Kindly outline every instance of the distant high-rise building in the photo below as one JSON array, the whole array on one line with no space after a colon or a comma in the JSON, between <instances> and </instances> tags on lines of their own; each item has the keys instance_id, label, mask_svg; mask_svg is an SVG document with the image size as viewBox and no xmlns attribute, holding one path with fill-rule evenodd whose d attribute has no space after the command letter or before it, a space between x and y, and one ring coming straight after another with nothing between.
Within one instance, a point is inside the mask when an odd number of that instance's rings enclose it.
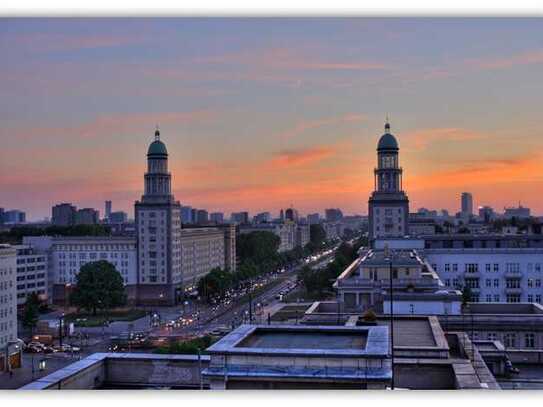
<instances>
[{"instance_id":1,"label":"distant high-rise building","mask_svg":"<svg viewBox=\"0 0 543 407\"><path fill-rule=\"evenodd\" d=\"M80 225L93 225L99 223L99 211L92 208L82 208L77 211L75 215L75 224Z\"/></svg>"},{"instance_id":2,"label":"distant high-rise building","mask_svg":"<svg viewBox=\"0 0 543 407\"><path fill-rule=\"evenodd\" d=\"M259 213L253 217L253 222L257 224L262 223L266 223L271 222L271 216L270 212L261 212L263 213Z\"/></svg>"},{"instance_id":3,"label":"distant high-rise building","mask_svg":"<svg viewBox=\"0 0 543 407\"><path fill-rule=\"evenodd\" d=\"M3 219L4 223L11 224L16 224L25 223L26 221L26 213L23 211L18 210L14 209L14 210L5 211L3 214Z\"/></svg>"},{"instance_id":4,"label":"distant high-rise building","mask_svg":"<svg viewBox=\"0 0 543 407\"><path fill-rule=\"evenodd\" d=\"M69 203L62 203L52 207L52 224L56 226L70 226L75 224L76 207Z\"/></svg>"},{"instance_id":5,"label":"distant high-rise building","mask_svg":"<svg viewBox=\"0 0 543 407\"><path fill-rule=\"evenodd\" d=\"M492 207L488 206L481 206L483 207L479 207L478 212L479 216L485 223L489 223L490 222L496 218L496 215Z\"/></svg>"},{"instance_id":6,"label":"distant high-rise building","mask_svg":"<svg viewBox=\"0 0 543 407\"><path fill-rule=\"evenodd\" d=\"M181 222L184 224L190 224L194 222L194 220L192 216L192 208L189 206L181 206Z\"/></svg>"},{"instance_id":7,"label":"distant high-rise building","mask_svg":"<svg viewBox=\"0 0 543 407\"><path fill-rule=\"evenodd\" d=\"M211 222L213 222L217 224L222 224L224 221L224 214L221 212L212 212L209 217Z\"/></svg>"},{"instance_id":8,"label":"distant high-rise building","mask_svg":"<svg viewBox=\"0 0 543 407\"><path fill-rule=\"evenodd\" d=\"M109 216L109 223L112 224L117 224L126 223L128 219L127 213L123 211L114 211L116 212L111 212Z\"/></svg>"},{"instance_id":9,"label":"distant high-rise building","mask_svg":"<svg viewBox=\"0 0 543 407\"><path fill-rule=\"evenodd\" d=\"M105 203L105 219L108 220L110 219L110 216L112 212L112 201L110 200L106 200Z\"/></svg>"},{"instance_id":10,"label":"distant high-rise building","mask_svg":"<svg viewBox=\"0 0 543 407\"><path fill-rule=\"evenodd\" d=\"M298 222L298 216L299 218L298 212L296 209L292 208L287 208L284 213L285 219L293 222Z\"/></svg>"},{"instance_id":11,"label":"distant high-rise building","mask_svg":"<svg viewBox=\"0 0 543 407\"><path fill-rule=\"evenodd\" d=\"M0 225L4 223L4 208L1 208L0 206Z\"/></svg>"},{"instance_id":12,"label":"distant high-rise building","mask_svg":"<svg viewBox=\"0 0 543 407\"><path fill-rule=\"evenodd\" d=\"M341 210L337 208L328 208L330 209L325 209L325 215L326 221L331 222L335 222L339 221L343 218L343 214Z\"/></svg>"},{"instance_id":13,"label":"distant high-rise building","mask_svg":"<svg viewBox=\"0 0 543 407\"><path fill-rule=\"evenodd\" d=\"M197 219L198 209L194 208L191 208L191 223L197 223Z\"/></svg>"},{"instance_id":14,"label":"distant high-rise building","mask_svg":"<svg viewBox=\"0 0 543 407\"><path fill-rule=\"evenodd\" d=\"M206 210L201 209L197 211L197 223L200 224L204 224L209 222L209 218L208 213Z\"/></svg>"},{"instance_id":15,"label":"distant high-rise building","mask_svg":"<svg viewBox=\"0 0 543 407\"><path fill-rule=\"evenodd\" d=\"M320 223L320 214L318 213L312 213L314 214L310 214L307 216L307 220L310 225L312 224L316 224Z\"/></svg>"},{"instance_id":16,"label":"distant high-rise building","mask_svg":"<svg viewBox=\"0 0 543 407\"><path fill-rule=\"evenodd\" d=\"M519 203L519 207L514 207L504 208L504 217L510 219L514 217L515 218L528 218L532 215L531 214L530 208L524 207Z\"/></svg>"},{"instance_id":17,"label":"distant high-rise building","mask_svg":"<svg viewBox=\"0 0 543 407\"><path fill-rule=\"evenodd\" d=\"M284 212L282 208L280 211L280 213L279 217L280 221L284 221Z\"/></svg>"},{"instance_id":18,"label":"distant high-rise building","mask_svg":"<svg viewBox=\"0 0 543 407\"><path fill-rule=\"evenodd\" d=\"M467 192L463 192L461 196L461 211L462 215L466 216L470 216L473 215L473 199L472 194Z\"/></svg>"},{"instance_id":19,"label":"distant high-rise building","mask_svg":"<svg viewBox=\"0 0 543 407\"><path fill-rule=\"evenodd\" d=\"M377 167L374 171L374 178L376 190L372 194L368 202L369 228L369 235L370 239L391 237L400 237L408 234L409 202L408 198L403 190L402 179L402 169L399 165L399 148L397 140L390 132L390 126L387 120L385 127L385 133L379 140L377 150L377 156L378 162Z\"/></svg>"},{"instance_id":20,"label":"distant high-rise building","mask_svg":"<svg viewBox=\"0 0 543 407\"><path fill-rule=\"evenodd\" d=\"M249 222L249 213L245 211L241 212L236 212L231 214L231 221L235 223L242 224L248 224Z\"/></svg>"}]
</instances>

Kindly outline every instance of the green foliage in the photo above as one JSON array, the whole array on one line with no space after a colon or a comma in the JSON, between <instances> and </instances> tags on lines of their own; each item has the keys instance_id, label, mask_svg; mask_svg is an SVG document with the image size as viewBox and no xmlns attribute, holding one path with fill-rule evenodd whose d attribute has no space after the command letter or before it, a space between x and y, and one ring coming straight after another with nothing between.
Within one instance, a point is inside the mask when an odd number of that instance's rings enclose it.
<instances>
[{"instance_id":1,"label":"green foliage","mask_svg":"<svg viewBox=\"0 0 543 407\"><path fill-rule=\"evenodd\" d=\"M311 224L310 227L310 240L311 244L318 248L322 247L322 243L325 242L326 238L326 233L322 225L318 224Z\"/></svg>"},{"instance_id":2,"label":"green foliage","mask_svg":"<svg viewBox=\"0 0 543 407\"><path fill-rule=\"evenodd\" d=\"M74 305L84 309L96 315L97 309L106 310L126 304L126 296L123 284L123 279L112 263L102 260L101 261L91 262L82 266L76 278L76 286L70 297L70 302Z\"/></svg>"},{"instance_id":3,"label":"green foliage","mask_svg":"<svg viewBox=\"0 0 543 407\"><path fill-rule=\"evenodd\" d=\"M188 341L180 342L175 342L166 347L162 347L155 350L155 353L164 354L198 354L199 349L201 354L206 354L205 350L213 343L212 337L208 335L196 338Z\"/></svg>"},{"instance_id":4,"label":"green foliage","mask_svg":"<svg viewBox=\"0 0 543 407\"><path fill-rule=\"evenodd\" d=\"M298 280L302 282L305 288L307 293L314 293L321 295L326 291L330 291L335 280L357 257L358 248L362 245L363 241L359 241L352 246L344 242L337 249L334 260L328 264L326 268L315 270L311 269L308 265L303 267L298 274Z\"/></svg>"},{"instance_id":5,"label":"green foliage","mask_svg":"<svg viewBox=\"0 0 543 407\"><path fill-rule=\"evenodd\" d=\"M472 295L472 291L470 287L466 286L464 286L462 290L462 304L464 307L467 303L471 301Z\"/></svg>"},{"instance_id":6,"label":"green foliage","mask_svg":"<svg viewBox=\"0 0 543 407\"><path fill-rule=\"evenodd\" d=\"M207 274L199 280L198 285L198 291L206 300L215 295L222 295L232 286L233 280L233 276L232 274L217 267L213 269Z\"/></svg>"},{"instance_id":7,"label":"green foliage","mask_svg":"<svg viewBox=\"0 0 543 407\"><path fill-rule=\"evenodd\" d=\"M236 244L237 257L243 262L249 260L258 265L263 262L276 258L280 244L280 238L271 232L263 231L257 231L246 234L242 234L237 237Z\"/></svg>"},{"instance_id":8,"label":"green foliage","mask_svg":"<svg viewBox=\"0 0 543 407\"><path fill-rule=\"evenodd\" d=\"M38 295L35 293L31 293L26 299L23 312L22 319L22 323L24 327L32 329L36 327L38 320L40 301Z\"/></svg>"},{"instance_id":9,"label":"green foliage","mask_svg":"<svg viewBox=\"0 0 543 407\"><path fill-rule=\"evenodd\" d=\"M362 316L362 319L366 322L373 322L377 321L377 317L375 313L372 309L368 309Z\"/></svg>"},{"instance_id":10,"label":"green foliage","mask_svg":"<svg viewBox=\"0 0 543 407\"><path fill-rule=\"evenodd\" d=\"M51 226L44 228L39 228L28 226L21 226L13 227L7 232L0 233L0 243L12 243L17 244L22 242L23 236L93 236L105 236L110 234L110 227L108 226L96 224L98 225L90 225L60 226Z\"/></svg>"}]
</instances>

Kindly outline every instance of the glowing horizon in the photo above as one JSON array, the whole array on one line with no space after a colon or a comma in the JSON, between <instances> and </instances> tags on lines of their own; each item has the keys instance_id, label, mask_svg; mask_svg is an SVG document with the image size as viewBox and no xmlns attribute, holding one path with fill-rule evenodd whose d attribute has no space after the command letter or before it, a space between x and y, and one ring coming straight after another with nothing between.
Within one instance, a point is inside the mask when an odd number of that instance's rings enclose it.
<instances>
[{"instance_id":1,"label":"glowing horizon","mask_svg":"<svg viewBox=\"0 0 543 407\"><path fill-rule=\"evenodd\" d=\"M305 214L339 206L347 214L366 214L376 160L376 147L387 113L400 147L400 164L404 170L404 184L412 213L421 207L459 211L461 192L472 192L475 207L489 205L498 210L519 204L532 208L532 214L543 214L539 193L543 185L542 138L538 127L543 90L541 76L543 49L538 41L543 31L539 19L414 18L240 19L169 18L119 19L4 19L0 20L0 50L5 60L0 68L2 89L0 169L0 208L25 210L30 221L51 216L51 206L61 202L99 209L102 216L105 200L113 200L113 209L133 214L133 203L142 196L147 148L158 122L167 148L174 195L181 203L213 212L277 212L291 204Z\"/></svg>"}]
</instances>

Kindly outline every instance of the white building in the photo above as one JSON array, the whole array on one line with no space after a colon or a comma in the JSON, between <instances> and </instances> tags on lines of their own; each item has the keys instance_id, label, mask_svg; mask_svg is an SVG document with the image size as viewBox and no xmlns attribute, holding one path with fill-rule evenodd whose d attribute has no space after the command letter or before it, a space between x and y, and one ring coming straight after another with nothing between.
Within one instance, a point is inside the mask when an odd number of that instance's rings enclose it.
<instances>
[{"instance_id":1,"label":"white building","mask_svg":"<svg viewBox=\"0 0 543 407\"><path fill-rule=\"evenodd\" d=\"M16 245L17 267L17 304L21 305L25 304L27 297L32 293L36 293L41 300L46 301L48 288L47 280L47 254L39 252L29 245Z\"/></svg>"},{"instance_id":2,"label":"white building","mask_svg":"<svg viewBox=\"0 0 543 407\"><path fill-rule=\"evenodd\" d=\"M472 249L425 249L424 256L438 274L446 287L458 287L469 286L471 289L473 302L507 302L511 303L526 302L534 302L542 304L543 294L543 248L476 248Z\"/></svg>"},{"instance_id":3,"label":"white building","mask_svg":"<svg viewBox=\"0 0 543 407\"><path fill-rule=\"evenodd\" d=\"M16 287L16 252L15 248L9 245L0 245L0 371L8 369L10 363L6 363L6 355L11 355L11 346L17 342L17 310Z\"/></svg>"},{"instance_id":4,"label":"white building","mask_svg":"<svg viewBox=\"0 0 543 407\"><path fill-rule=\"evenodd\" d=\"M93 236L73 237L60 237L39 236L35 237L23 237L23 243L29 245L39 253L47 253L48 259L47 275L48 283L48 298L55 303L64 301L66 287L76 283L76 277L83 265L90 262L101 260L105 260L113 264L122 277L125 286L132 288L137 284L137 273L136 240L132 237Z\"/></svg>"}]
</instances>

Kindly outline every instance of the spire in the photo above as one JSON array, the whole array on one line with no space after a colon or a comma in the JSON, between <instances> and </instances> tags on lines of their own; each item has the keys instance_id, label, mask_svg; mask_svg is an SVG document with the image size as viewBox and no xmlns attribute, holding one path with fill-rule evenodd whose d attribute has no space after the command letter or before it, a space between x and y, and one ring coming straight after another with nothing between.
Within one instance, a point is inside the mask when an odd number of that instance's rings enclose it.
<instances>
[{"instance_id":1,"label":"spire","mask_svg":"<svg viewBox=\"0 0 543 407\"><path fill-rule=\"evenodd\" d=\"M155 136L155 141L159 141L160 139L160 133L158 124L156 125Z\"/></svg>"},{"instance_id":2,"label":"spire","mask_svg":"<svg viewBox=\"0 0 543 407\"><path fill-rule=\"evenodd\" d=\"M389 117L387 113L386 118L385 129L385 133L388 134L390 133L390 130Z\"/></svg>"}]
</instances>

